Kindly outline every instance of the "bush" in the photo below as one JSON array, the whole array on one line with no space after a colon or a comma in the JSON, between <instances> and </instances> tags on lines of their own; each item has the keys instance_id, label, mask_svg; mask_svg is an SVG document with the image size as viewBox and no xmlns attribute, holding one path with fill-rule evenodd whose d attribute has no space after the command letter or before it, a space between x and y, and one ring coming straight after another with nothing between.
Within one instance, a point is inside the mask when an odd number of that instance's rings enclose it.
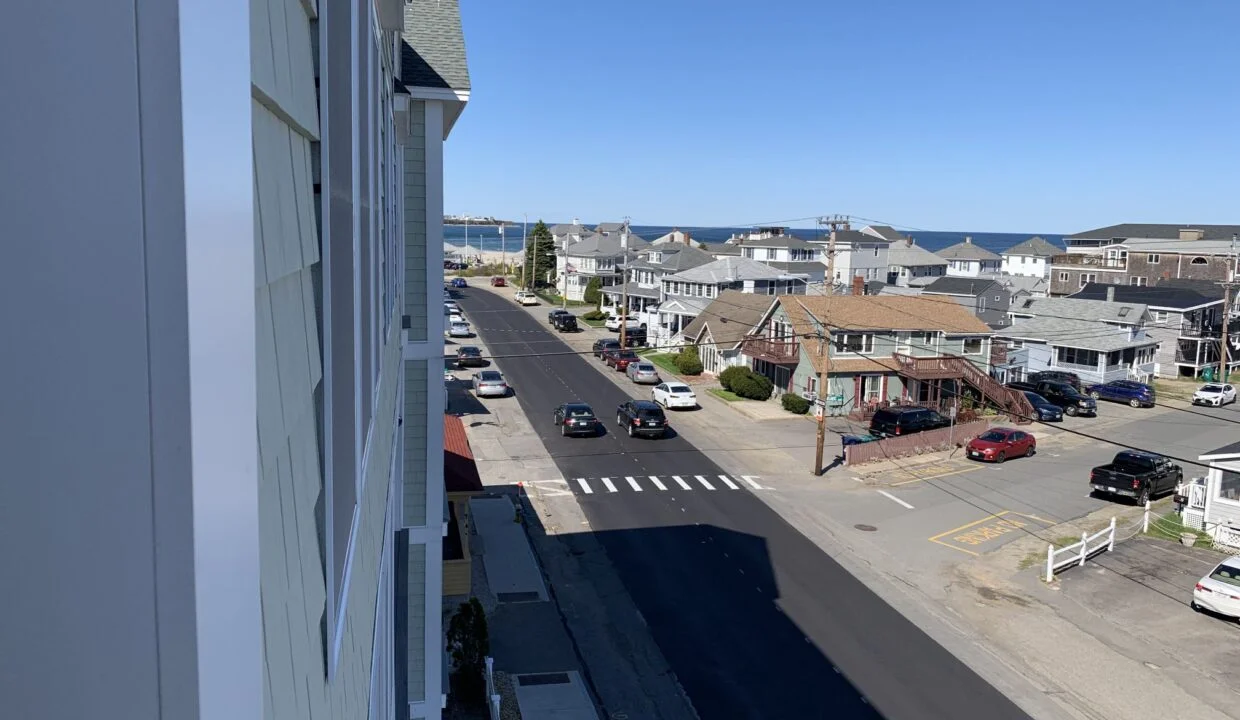
<instances>
[{"instance_id":1,"label":"bush","mask_svg":"<svg viewBox=\"0 0 1240 720\"><path fill-rule=\"evenodd\" d=\"M608 316L602 310L592 310L587 312L586 312L581 315L582 319L592 321L598 321L603 320Z\"/></svg>"},{"instance_id":2,"label":"bush","mask_svg":"<svg viewBox=\"0 0 1240 720\"><path fill-rule=\"evenodd\" d=\"M703 371L703 366L696 346L687 346L675 357L674 363L677 368L682 374L692 376L700 375Z\"/></svg>"},{"instance_id":3,"label":"bush","mask_svg":"<svg viewBox=\"0 0 1240 720\"><path fill-rule=\"evenodd\" d=\"M752 372L748 367L742 366L730 366L722 371L717 377L724 390L733 391L733 383L739 378L747 376Z\"/></svg>"},{"instance_id":4,"label":"bush","mask_svg":"<svg viewBox=\"0 0 1240 720\"><path fill-rule=\"evenodd\" d=\"M454 669L452 676L453 691L469 704L478 704L485 699L485 657L490 653L488 628L484 610L477 598L471 598L468 603L462 603L450 620L446 640Z\"/></svg>"},{"instance_id":5,"label":"bush","mask_svg":"<svg viewBox=\"0 0 1240 720\"><path fill-rule=\"evenodd\" d=\"M781 398L781 402L783 409L792 413L800 415L806 414L811 406L809 401L797 395L790 393L785 393Z\"/></svg>"},{"instance_id":6,"label":"bush","mask_svg":"<svg viewBox=\"0 0 1240 720\"><path fill-rule=\"evenodd\" d=\"M592 304L597 306L601 301L602 296L601 293L602 281L600 277L596 276L590 278L584 291L583 299L587 303Z\"/></svg>"},{"instance_id":7,"label":"bush","mask_svg":"<svg viewBox=\"0 0 1240 720\"><path fill-rule=\"evenodd\" d=\"M743 398L762 401L768 400L773 392L773 383L763 375L750 371L750 372L733 380L731 391Z\"/></svg>"}]
</instances>

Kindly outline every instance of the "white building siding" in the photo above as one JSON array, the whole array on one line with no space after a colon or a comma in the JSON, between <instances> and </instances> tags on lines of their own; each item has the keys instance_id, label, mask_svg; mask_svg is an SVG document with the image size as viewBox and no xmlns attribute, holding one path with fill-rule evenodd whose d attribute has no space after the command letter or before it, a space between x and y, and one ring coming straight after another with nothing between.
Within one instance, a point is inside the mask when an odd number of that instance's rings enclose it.
<instances>
[{"instance_id":1,"label":"white building siding","mask_svg":"<svg viewBox=\"0 0 1240 720\"><path fill-rule=\"evenodd\" d=\"M1002 272L1006 274L1021 276L1049 278L1050 269L1047 258L1031 256L1006 255L1002 257Z\"/></svg>"}]
</instances>

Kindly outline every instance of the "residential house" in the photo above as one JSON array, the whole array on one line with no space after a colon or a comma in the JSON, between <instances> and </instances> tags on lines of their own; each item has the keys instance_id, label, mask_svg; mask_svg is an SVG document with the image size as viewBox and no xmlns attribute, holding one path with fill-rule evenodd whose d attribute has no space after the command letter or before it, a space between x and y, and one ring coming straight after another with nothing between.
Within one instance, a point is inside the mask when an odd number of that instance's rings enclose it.
<instances>
[{"instance_id":1,"label":"residential house","mask_svg":"<svg viewBox=\"0 0 1240 720\"><path fill-rule=\"evenodd\" d=\"M948 261L947 275L957 277L978 277L986 274L997 273L1001 271L1002 259L999 255L975 244L970 237L966 237L964 241L940 250L935 253Z\"/></svg>"},{"instance_id":2,"label":"residential house","mask_svg":"<svg viewBox=\"0 0 1240 720\"><path fill-rule=\"evenodd\" d=\"M635 259L627 265L627 291L629 314L649 328L654 328L659 324L658 309L663 300L662 281L664 277L707 264L714 261L714 257L709 253L691 245L664 243L651 246L637 253ZM617 307L621 305L626 289L625 284L617 284L602 289L603 306Z\"/></svg>"},{"instance_id":3,"label":"residential house","mask_svg":"<svg viewBox=\"0 0 1240 720\"><path fill-rule=\"evenodd\" d=\"M740 251L740 257L757 261L790 274L806 275L810 285L823 283L825 274L824 250L820 244L811 243L794 236L782 232L735 239L733 243Z\"/></svg>"},{"instance_id":4,"label":"residential house","mask_svg":"<svg viewBox=\"0 0 1240 720\"><path fill-rule=\"evenodd\" d=\"M1209 466L1205 477L1186 482L1180 492L1186 496L1182 517L1183 524L1188 528L1204 531L1210 535L1216 548L1232 554L1240 554L1240 442L1235 442L1198 456L1198 461Z\"/></svg>"},{"instance_id":5,"label":"residential house","mask_svg":"<svg viewBox=\"0 0 1240 720\"><path fill-rule=\"evenodd\" d=\"M1104 300L1110 297L1115 302L1145 304L1151 316L1145 326L1146 334L1158 343L1155 359L1155 374L1160 377L1198 377L1206 366L1217 368L1219 364L1224 301L1222 288L1209 282L1198 288L1167 286L1122 286L1091 283L1068 298ZM1235 337L1229 357L1232 370L1240 363L1240 352L1236 348L1240 341L1240 320L1231 319L1229 331Z\"/></svg>"},{"instance_id":6,"label":"residential house","mask_svg":"<svg viewBox=\"0 0 1240 720\"><path fill-rule=\"evenodd\" d=\"M1050 262L1052 257L1063 253L1062 249L1038 236L1035 236L1012 247L1002 253L1001 271L1006 274L1042 278L1050 278Z\"/></svg>"},{"instance_id":7,"label":"residential house","mask_svg":"<svg viewBox=\"0 0 1240 720\"><path fill-rule=\"evenodd\" d=\"M690 233L682 231L678 228L674 228L671 231L655 239L650 241L650 245L662 245L666 244L683 245L691 245L703 250L704 243L692 240Z\"/></svg>"},{"instance_id":8,"label":"residential house","mask_svg":"<svg viewBox=\"0 0 1240 720\"><path fill-rule=\"evenodd\" d=\"M991 275L978 276L983 279L989 279L999 283L1009 291L1011 297L1010 304L1014 304L1023 299L1033 297L1049 297L1049 282L1046 278L1024 275L992 274Z\"/></svg>"},{"instance_id":9,"label":"residential house","mask_svg":"<svg viewBox=\"0 0 1240 720\"><path fill-rule=\"evenodd\" d=\"M770 296L747 293L736 290L724 290L689 323L682 333L684 343L697 345L705 372L717 374L729 366L749 366L752 360L742 351L742 344L765 315L776 299Z\"/></svg>"},{"instance_id":10,"label":"residential house","mask_svg":"<svg viewBox=\"0 0 1240 720\"><path fill-rule=\"evenodd\" d=\"M911 238L901 233L890 226L884 225L868 225L861 228L858 232L885 240L894 245L896 243L910 240Z\"/></svg>"},{"instance_id":11,"label":"residential house","mask_svg":"<svg viewBox=\"0 0 1240 720\"><path fill-rule=\"evenodd\" d=\"M1186 226L1163 224L1121 224L1075 234L1064 238L1068 250L1051 258L1051 295L1058 296L1071 294L1092 282L1122 285L1156 285L1160 279L1200 279L1220 282L1236 277L1236 258L1240 253L1240 242L1236 241L1240 225L1204 225Z\"/></svg>"},{"instance_id":12,"label":"residential house","mask_svg":"<svg viewBox=\"0 0 1240 720\"><path fill-rule=\"evenodd\" d=\"M779 392L793 392L822 401L829 415L843 415L888 402L918 403L935 406L970 392L1006 406L1018 399L989 376L991 330L963 306L920 297L844 295L816 296L780 296L742 344L742 353L751 359L753 368L771 378ZM827 374L828 388L819 387L819 373Z\"/></svg>"},{"instance_id":13,"label":"residential house","mask_svg":"<svg viewBox=\"0 0 1240 720\"><path fill-rule=\"evenodd\" d=\"M1123 379L1145 381L1153 377L1157 342L1145 330L1149 315L1146 305L1139 303L1116 302L1112 294L1105 301L1067 298L1030 298L1011 308L1013 324L996 335L1008 343L1010 355L1003 370L1008 381L1022 378L1033 372L1045 370L1064 370L1074 372L1087 384Z\"/></svg>"},{"instance_id":14,"label":"residential house","mask_svg":"<svg viewBox=\"0 0 1240 720\"><path fill-rule=\"evenodd\" d=\"M581 224L577 218L574 218L572 223L552 225L549 229L553 239L556 249L561 250L568 244L579 242L593 232L589 228Z\"/></svg>"},{"instance_id":15,"label":"residential house","mask_svg":"<svg viewBox=\"0 0 1240 720\"><path fill-rule=\"evenodd\" d=\"M620 234L630 228L627 222L604 222L595 227L595 232L603 235Z\"/></svg>"},{"instance_id":16,"label":"residential house","mask_svg":"<svg viewBox=\"0 0 1240 720\"><path fill-rule=\"evenodd\" d=\"M946 275L948 261L916 244L912 237L891 243L888 249L888 267L885 279L887 284L903 287L920 287L929 284Z\"/></svg>"},{"instance_id":17,"label":"residential house","mask_svg":"<svg viewBox=\"0 0 1240 720\"><path fill-rule=\"evenodd\" d=\"M647 243L640 237L634 234L622 232L605 235L596 232L587 235L578 241L572 241L572 235L566 235L566 245L557 250L557 283L559 292L570 300L584 301L585 291L591 280L597 278L602 289L622 283L624 261L636 257L639 252L647 247Z\"/></svg>"},{"instance_id":18,"label":"residential house","mask_svg":"<svg viewBox=\"0 0 1240 720\"><path fill-rule=\"evenodd\" d=\"M5 257L4 371L24 384L5 393L0 452L8 480L0 484L6 546L3 705L12 718L440 718L445 701L442 578L444 504L441 376L444 146L472 93L457 1L360 2L233 3L93 3L88 14L31 2L6 6L6 52L38 62L7 74L10 106L23 106L20 141L7 143L0 173L21 193L5 206L5 227L22 228L27 242ZM91 137L74 130L81 97L35 90L70 86L85 79L91 86Z\"/></svg>"},{"instance_id":19,"label":"residential house","mask_svg":"<svg viewBox=\"0 0 1240 720\"><path fill-rule=\"evenodd\" d=\"M444 449L443 472L448 509L447 530L443 543L443 578L442 595L456 603L467 601L471 594L472 584L472 564L470 548L470 531L471 521L469 499L482 493L484 489L462 420L458 415L444 414Z\"/></svg>"},{"instance_id":20,"label":"residential house","mask_svg":"<svg viewBox=\"0 0 1240 720\"><path fill-rule=\"evenodd\" d=\"M993 330L999 330L1011 324L1008 314L1011 295L1010 290L999 282L983 278L955 277L942 277L922 289L922 297L949 298L967 309Z\"/></svg>"},{"instance_id":21,"label":"residential house","mask_svg":"<svg viewBox=\"0 0 1240 720\"><path fill-rule=\"evenodd\" d=\"M830 238L834 238L835 255L834 260L834 284L849 286L853 277L861 276L865 281L874 280L886 280L889 272L888 252L893 242L879 234L846 229L832 230L829 238L810 241L826 248L830 246Z\"/></svg>"},{"instance_id":22,"label":"residential house","mask_svg":"<svg viewBox=\"0 0 1240 720\"><path fill-rule=\"evenodd\" d=\"M673 344L682 331L722 292L730 289L752 294L772 296L787 294L804 294L809 277L804 274L788 273L765 264L744 258L726 257L662 278L662 301L658 309L660 321L651 329L659 345Z\"/></svg>"}]
</instances>

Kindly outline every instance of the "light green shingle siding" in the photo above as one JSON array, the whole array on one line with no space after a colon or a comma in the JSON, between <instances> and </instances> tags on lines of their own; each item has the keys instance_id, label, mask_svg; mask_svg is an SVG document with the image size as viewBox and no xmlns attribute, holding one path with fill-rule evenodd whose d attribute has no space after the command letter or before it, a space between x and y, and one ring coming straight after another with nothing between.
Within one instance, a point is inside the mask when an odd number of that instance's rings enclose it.
<instances>
[{"instance_id":1,"label":"light green shingle siding","mask_svg":"<svg viewBox=\"0 0 1240 720\"><path fill-rule=\"evenodd\" d=\"M426 341L428 337L427 322L427 260L428 256L426 212L425 113L425 101L413 101L410 112L412 129L412 138L404 150L404 229L405 279L404 290L406 298L404 313L410 320L408 335L410 341Z\"/></svg>"},{"instance_id":2,"label":"light green shingle siding","mask_svg":"<svg viewBox=\"0 0 1240 720\"><path fill-rule=\"evenodd\" d=\"M425 624L426 610L426 546L419 544L409 545L407 558L408 590L407 595L408 607L406 628L407 674L408 700L414 702L425 700L425 645L426 629Z\"/></svg>"},{"instance_id":3,"label":"light green shingle siding","mask_svg":"<svg viewBox=\"0 0 1240 720\"><path fill-rule=\"evenodd\" d=\"M427 484L428 362L424 360L405 361L405 410L403 416L404 444L403 509L403 527L419 527L427 525Z\"/></svg>"}]
</instances>

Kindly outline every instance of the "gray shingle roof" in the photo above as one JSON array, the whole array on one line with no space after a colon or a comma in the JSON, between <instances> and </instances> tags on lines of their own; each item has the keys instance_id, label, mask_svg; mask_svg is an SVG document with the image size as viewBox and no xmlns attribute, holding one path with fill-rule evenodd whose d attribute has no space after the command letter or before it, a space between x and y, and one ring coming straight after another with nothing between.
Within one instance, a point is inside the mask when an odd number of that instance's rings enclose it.
<instances>
[{"instance_id":1,"label":"gray shingle roof","mask_svg":"<svg viewBox=\"0 0 1240 720\"><path fill-rule=\"evenodd\" d=\"M888 264L902 267L947 266L947 260L915 244L909 245L903 242L897 242L890 245L888 252Z\"/></svg>"},{"instance_id":2,"label":"gray shingle roof","mask_svg":"<svg viewBox=\"0 0 1240 720\"><path fill-rule=\"evenodd\" d=\"M935 253L944 258L958 260L983 260L1002 261L1000 256L975 244L967 240L940 250Z\"/></svg>"},{"instance_id":3,"label":"gray shingle roof","mask_svg":"<svg viewBox=\"0 0 1240 720\"><path fill-rule=\"evenodd\" d=\"M619 238L615 236L606 236L595 233L586 236L578 242L568 245L565 252L568 257L618 257L623 254Z\"/></svg>"},{"instance_id":4,"label":"gray shingle roof","mask_svg":"<svg viewBox=\"0 0 1240 720\"><path fill-rule=\"evenodd\" d=\"M467 92L471 87L458 0L406 0L401 47L401 82L407 87L443 88Z\"/></svg>"},{"instance_id":5,"label":"gray shingle roof","mask_svg":"<svg viewBox=\"0 0 1240 720\"><path fill-rule=\"evenodd\" d=\"M1011 308L1011 313L1089 321L1098 327L1100 322L1137 323L1147 314L1147 306L1141 303L1123 302L1108 302L1104 300L1069 298L1030 298Z\"/></svg>"},{"instance_id":6,"label":"gray shingle roof","mask_svg":"<svg viewBox=\"0 0 1240 720\"><path fill-rule=\"evenodd\" d=\"M884 239L891 241L896 241L903 240L905 236L890 226L882 225L871 225L863 228L861 232L869 231L874 234Z\"/></svg>"},{"instance_id":7,"label":"gray shingle roof","mask_svg":"<svg viewBox=\"0 0 1240 720\"><path fill-rule=\"evenodd\" d=\"M707 251L714 255L739 257L741 254L741 246L727 243L709 243L707 246Z\"/></svg>"},{"instance_id":8,"label":"gray shingle roof","mask_svg":"<svg viewBox=\"0 0 1240 720\"><path fill-rule=\"evenodd\" d=\"M1010 256L1049 257L1063 253L1063 249L1053 244L1038 236L1035 236L1004 251L1003 255Z\"/></svg>"},{"instance_id":9,"label":"gray shingle roof","mask_svg":"<svg viewBox=\"0 0 1240 720\"><path fill-rule=\"evenodd\" d=\"M767 279L775 279L785 276L785 272L763 263L745 258L735 258L727 257L669 276L665 279L688 282L714 284L735 281Z\"/></svg>"},{"instance_id":10,"label":"gray shingle roof","mask_svg":"<svg viewBox=\"0 0 1240 720\"><path fill-rule=\"evenodd\" d=\"M703 330L707 328L718 349L731 349L737 345L750 333L776 300L773 296L751 294L733 290L726 290L698 314L682 332L685 338L698 341Z\"/></svg>"},{"instance_id":11,"label":"gray shingle roof","mask_svg":"<svg viewBox=\"0 0 1240 720\"><path fill-rule=\"evenodd\" d=\"M761 261L767 265L790 274L804 274L808 275L825 274L826 266L824 263L816 261L795 261L791 262L773 261Z\"/></svg>"},{"instance_id":12,"label":"gray shingle roof","mask_svg":"<svg viewBox=\"0 0 1240 720\"><path fill-rule=\"evenodd\" d=\"M1126 329L1101 325L1096 321L1085 319L1069 319L1058 317L1043 316L1027 319L1015 319L1014 324L998 333L999 337L1046 341L1051 345L1078 348L1103 352L1156 345L1156 341L1148 337L1131 341Z\"/></svg>"},{"instance_id":13,"label":"gray shingle roof","mask_svg":"<svg viewBox=\"0 0 1240 720\"><path fill-rule=\"evenodd\" d=\"M1156 287L1184 288L1196 291L1201 296L1222 298L1223 294L1223 290L1215 281L1202 279L1176 278L1161 278L1156 283Z\"/></svg>"},{"instance_id":14,"label":"gray shingle roof","mask_svg":"<svg viewBox=\"0 0 1240 720\"><path fill-rule=\"evenodd\" d=\"M997 284L992 280L977 278L943 276L923 288L924 292L928 294L934 294L957 295L975 297L988 291Z\"/></svg>"},{"instance_id":15,"label":"gray shingle roof","mask_svg":"<svg viewBox=\"0 0 1240 720\"><path fill-rule=\"evenodd\" d=\"M648 288L642 287L635 282L629 282L627 285L627 294L632 297L659 298L660 294L659 288ZM607 295L621 296L625 291L625 285L615 285L607 287L601 289L602 294Z\"/></svg>"},{"instance_id":16,"label":"gray shingle roof","mask_svg":"<svg viewBox=\"0 0 1240 720\"><path fill-rule=\"evenodd\" d=\"M603 233L619 232L624 226L624 222L605 222L599 224L595 229L596 232Z\"/></svg>"},{"instance_id":17,"label":"gray shingle roof","mask_svg":"<svg viewBox=\"0 0 1240 720\"><path fill-rule=\"evenodd\" d=\"M1125 223L1081 232L1066 237L1077 239L1150 238L1169 240L1178 240L1180 229L1193 229L1204 230L1204 240L1230 240L1232 235L1240 232L1240 225L1193 225Z\"/></svg>"},{"instance_id":18,"label":"gray shingle roof","mask_svg":"<svg viewBox=\"0 0 1240 720\"><path fill-rule=\"evenodd\" d=\"M1164 286L1151 287L1147 286L1113 285L1101 283L1089 283L1079 291L1068 297L1076 299L1106 300L1108 290L1113 289L1115 302L1126 303L1141 303L1151 307L1175 309L1181 310L1222 302L1222 290L1216 286L1217 294L1205 295L1192 288Z\"/></svg>"},{"instance_id":19,"label":"gray shingle roof","mask_svg":"<svg viewBox=\"0 0 1240 720\"><path fill-rule=\"evenodd\" d=\"M713 300L705 298L671 296L665 299L659 306L660 312L668 312L676 314L689 315L695 316L701 313Z\"/></svg>"},{"instance_id":20,"label":"gray shingle roof","mask_svg":"<svg viewBox=\"0 0 1240 720\"><path fill-rule=\"evenodd\" d=\"M555 224L549 228L553 237L571 234L576 234L584 236L591 233L590 229L580 224Z\"/></svg>"},{"instance_id":21,"label":"gray shingle roof","mask_svg":"<svg viewBox=\"0 0 1240 720\"><path fill-rule=\"evenodd\" d=\"M892 240L885 237L879 237L875 235L854 230L840 230L835 232L837 243L847 242L848 243L875 243L892 242Z\"/></svg>"},{"instance_id":22,"label":"gray shingle roof","mask_svg":"<svg viewBox=\"0 0 1240 720\"><path fill-rule=\"evenodd\" d=\"M813 244L801 238L791 235L778 235L774 236L752 239L741 239L727 244L745 247L781 248L798 249L815 249L822 246Z\"/></svg>"},{"instance_id":23,"label":"gray shingle roof","mask_svg":"<svg viewBox=\"0 0 1240 720\"><path fill-rule=\"evenodd\" d=\"M683 245L677 246L657 245L641 251L642 258L631 264L631 267L649 269L665 272L674 273L700 266L715 261L713 255L695 247ZM649 259L653 252L660 252L660 261L656 263Z\"/></svg>"}]
</instances>

